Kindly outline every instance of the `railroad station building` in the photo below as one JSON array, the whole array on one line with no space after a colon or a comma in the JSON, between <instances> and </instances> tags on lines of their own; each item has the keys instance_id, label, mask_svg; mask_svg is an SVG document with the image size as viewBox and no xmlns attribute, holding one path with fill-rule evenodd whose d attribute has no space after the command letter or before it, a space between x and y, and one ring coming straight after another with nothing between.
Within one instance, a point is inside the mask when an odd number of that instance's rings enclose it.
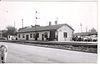
<instances>
[{"instance_id":1,"label":"railroad station building","mask_svg":"<svg viewBox=\"0 0 100 64\"><path fill-rule=\"evenodd\" d=\"M22 28L18 30L17 37L18 40L32 40L45 41L71 41L72 40L73 32L74 34L74 29L70 26L67 24L59 24L51 25L50 21L48 26L43 26L37 25L29 27Z\"/></svg>"}]
</instances>

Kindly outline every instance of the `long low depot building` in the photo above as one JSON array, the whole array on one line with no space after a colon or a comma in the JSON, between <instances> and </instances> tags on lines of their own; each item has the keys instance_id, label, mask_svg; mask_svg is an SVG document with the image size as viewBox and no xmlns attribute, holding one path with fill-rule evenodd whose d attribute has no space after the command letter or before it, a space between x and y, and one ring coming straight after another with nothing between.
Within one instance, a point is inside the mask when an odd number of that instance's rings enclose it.
<instances>
[{"instance_id":1,"label":"long low depot building","mask_svg":"<svg viewBox=\"0 0 100 64\"><path fill-rule=\"evenodd\" d=\"M17 40L37 40L42 41L40 40L44 41L48 40L49 41L71 41L72 40L72 36L74 32L74 29L70 26L67 24L56 24L54 25L43 26L37 25L30 27L22 28L18 30L17 36Z\"/></svg>"}]
</instances>

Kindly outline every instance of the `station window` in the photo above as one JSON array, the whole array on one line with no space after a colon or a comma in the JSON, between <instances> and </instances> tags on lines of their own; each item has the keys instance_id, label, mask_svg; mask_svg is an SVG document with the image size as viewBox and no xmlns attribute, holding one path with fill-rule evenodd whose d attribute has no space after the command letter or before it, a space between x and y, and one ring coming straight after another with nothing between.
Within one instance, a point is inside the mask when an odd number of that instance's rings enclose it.
<instances>
[{"instance_id":1,"label":"station window","mask_svg":"<svg viewBox=\"0 0 100 64\"><path fill-rule=\"evenodd\" d=\"M33 34L33 38L35 38L35 34Z\"/></svg>"},{"instance_id":2,"label":"station window","mask_svg":"<svg viewBox=\"0 0 100 64\"><path fill-rule=\"evenodd\" d=\"M25 35L23 33L23 38L25 38Z\"/></svg>"},{"instance_id":3,"label":"station window","mask_svg":"<svg viewBox=\"0 0 100 64\"><path fill-rule=\"evenodd\" d=\"M64 32L64 38L67 38L67 32Z\"/></svg>"},{"instance_id":4,"label":"station window","mask_svg":"<svg viewBox=\"0 0 100 64\"><path fill-rule=\"evenodd\" d=\"M2 36L1 32L0 34L0 38Z\"/></svg>"},{"instance_id":5,"label":"station window","mask_svg":"<svg viewBox=\"0 0 100 64\"><path fill-rule=\"evenodd\" d=\"M10 39L10 36L9 37Z\"/></svg>"},{"instance_id":6,"label":"station window","mask_svg":"<svg viewBox=\"0 0 100 64\"><path fill-rule=\"evenodd\" d=\"M36 38L40 37L39 36L39 33L36 33Z\"/></svg>"},{"instance_id":7,"label":"station window","mask_svg":"<svg viewBox=\"0 0 100 64\"><path fill-rule=\"evenodd\" d=\"M20 39L20 34L18 36Z\"/></svg>"},{"instance_id":8,"label":"station window","mask_svg":"<svg viewBox=\"0 0 100 64\"><path fill-rule=\"evenodd\" d=\"M30 38L32 38L32 34L30 34Z\"/></svg>"}]
</instances>

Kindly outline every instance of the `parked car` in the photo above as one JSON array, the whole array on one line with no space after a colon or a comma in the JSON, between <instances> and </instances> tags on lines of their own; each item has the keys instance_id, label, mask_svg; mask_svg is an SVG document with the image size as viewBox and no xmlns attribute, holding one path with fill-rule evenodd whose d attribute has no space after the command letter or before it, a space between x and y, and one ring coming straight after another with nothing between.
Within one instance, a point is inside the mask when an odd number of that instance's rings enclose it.
<instances>
[{"instance_id":1,"label":"parked car","mask_svg":"<svg viewBox=\"0 0 100 64\"><path fill-rule=\"evenodd\" d=\"M84 36L83 41L88 41L88 42L93 40L89 37L85 37Z\"/></svg>"},{"instance_id":2,"label":"parked car","mask_svg":"<svg viewBox=\"0 0 100 64\"><path fill-rule=\"evenodd\" d=\"M6 40L8 38L3 37L1 38L0 39L1 40Z\"/></svg>"},{"instance_id":3,"label":"parked car","mask_svg":"<svg viewBox=\"0 0 100 64\"><path fill-rule=\"evenodd\" d=\"M93 38L92 39L93 42L97 42L97 37L95 37Z\"/></svg>"}]
</instances>

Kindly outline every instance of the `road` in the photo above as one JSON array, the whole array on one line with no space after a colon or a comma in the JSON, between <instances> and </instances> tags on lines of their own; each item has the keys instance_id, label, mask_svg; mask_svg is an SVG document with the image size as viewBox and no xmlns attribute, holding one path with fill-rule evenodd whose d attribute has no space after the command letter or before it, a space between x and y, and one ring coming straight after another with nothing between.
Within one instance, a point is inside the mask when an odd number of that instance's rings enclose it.
<instances>
[{"instance_id":1,"label":"road","mask_svg":"<svg viewBox=\"0 0 100 64\"><path fill-rule=\"evenodd\" d=\"M96 63L97 59L97 54L92 53L80 52L75 51L63 50L59 49L47 48L34 46L26 45L19 44L13 43L0 42L0 46L2 44L4 44L8 46L7 64L8 63L65 63L69 62L67 63L72 62L76 62L74 63L78 62L79 64L79 62L84 63L88 62L89 63Z\"/></svg>"}]
</instances>

